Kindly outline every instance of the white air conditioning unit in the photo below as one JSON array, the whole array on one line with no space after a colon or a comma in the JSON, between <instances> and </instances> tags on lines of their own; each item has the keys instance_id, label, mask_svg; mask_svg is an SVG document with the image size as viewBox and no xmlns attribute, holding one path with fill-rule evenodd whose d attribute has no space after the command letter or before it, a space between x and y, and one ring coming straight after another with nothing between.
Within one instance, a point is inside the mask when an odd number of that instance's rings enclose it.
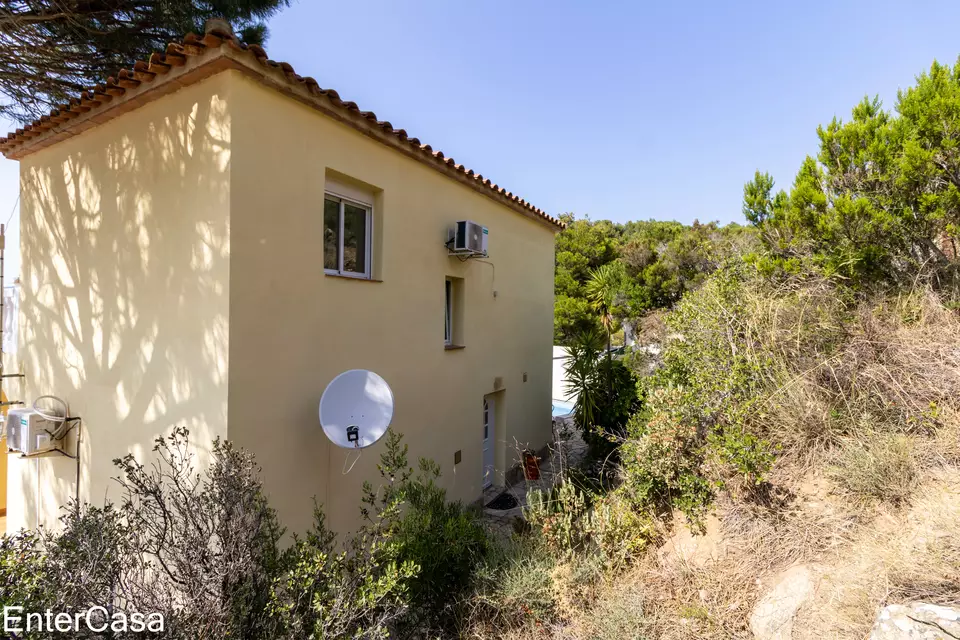
<instances>
[{"instance_id":1,"label":"white air conditioning unit","mask_svg":"<svg viewBox=\"0 0 960 640\"><path fill-rule=\"evenodd\" d=\"M471 256L488 256L488 229L470 220L458 221L450 231L448 246L451 254Z\"/></svg>"},{"instance_id":2,"label":"white air conditioning unit","mask_svg":"<svg viewBox=\"0 0 960 640\"><path fill-rule=\"evenodd\" d=\"M7 448L19 452L25 455L31 455L48 451L54 448L55 443L52 435L59 425L42 417L32 408L22 408L18 407L9 409L6 420Z\"/></svg>"}]
</instances>

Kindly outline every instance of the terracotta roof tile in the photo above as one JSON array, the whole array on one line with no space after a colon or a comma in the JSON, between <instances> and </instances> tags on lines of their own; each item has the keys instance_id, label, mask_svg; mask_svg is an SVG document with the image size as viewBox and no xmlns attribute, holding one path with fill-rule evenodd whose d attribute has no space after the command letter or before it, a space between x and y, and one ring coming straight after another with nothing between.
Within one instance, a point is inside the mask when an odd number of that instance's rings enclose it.
<instances>
[{"instance_id":1,"label":"terracotta roof tile","mask_svg":"<svg viewBox=\"0 0 960 640\"><path fill-rule=\"evenodd\" d=\"M318 99L326 99L335 108L350 116L358 116L404 145L423 160L441 171L450 170L473 181L498 199L503 199L526 215L540 219L558 228L565 227L563 223L510 192L462 165L414 137L410 137L404 129L396 129L389 121L379 121L375 113L361 110L355 102L343 100L334 89L322 89L314 78L298 76L289 63L271 61L261 46L240 44L222 23L210 21L204 35L187 34L181 43L169 43L164 53L153 53L147 61L136 61L132 69L123 69L103 83L88 89L75 98L32 123L0 139L0 152L9 157L19 157L32 151L24 148L32 140L45 135L54 136L69 129L73 120L91 111L108 107L114 99L123 98L128 90L139 90L141 86L159 84L172 69L185 66L189 57L196 58L201 65L206 57L213 61L212 50L223 54L225 49L233 53L247 58L264 69L279 70L289 84L301 86ZM109 119L112 115L104 114L103 119Z\"/></svg>"}]
</instances>

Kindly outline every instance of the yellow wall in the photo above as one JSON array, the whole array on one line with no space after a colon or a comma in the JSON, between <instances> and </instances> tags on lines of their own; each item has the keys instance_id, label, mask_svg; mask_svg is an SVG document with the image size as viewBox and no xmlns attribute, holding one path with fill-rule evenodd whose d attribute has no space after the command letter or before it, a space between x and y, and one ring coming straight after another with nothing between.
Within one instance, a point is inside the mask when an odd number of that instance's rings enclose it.
<instances>
[{"instance_id":1,"label":"yellow wall","mask_svg":"<svg viewBox=\"0 0 960 640\"><path fill-rule=\"evenodd\" d=\"M504 390L498 396L497 473L514 459L515 441L541 447L551 438L550 405L554 245L554 231L511 210L436 171L247 78L238 76L233 90L234 156L232 171L231 341L230 438L256 452L273 502L292 531L303 530L309 523L312 497L325 504L330 524L342 531L357 521L360 481L375 477L382 443L365 450L350 474L342 475L347 451L329 446L318 423L318 401L327 382L344 369L367 368L379 372L392 387L396 401L393 427L406 435L413 467L421 455L437 460L453 497L472 501L481 495L482 402L500 376ZM330 170L376 188L378 254L373 269L382 282L364 282L324 275L322 257L322 213L325 176ZM470 219L490 228L490 264L449 258L443 245L449 225L459 219ZM444 351L442 330L445 275L464 278L464 350ZM454 467L454 452L462 450L462 462Z\"/></svg>"},{"instance_id":2,"label":"yellow wall","mask_svg":"<svg viewBox=\"0 0 960 640\"><path fill-rule=\"evenodd\" d=\"M26 373L25 400L51 392L69 401L71 413L83 417L81 498L101 503L106 495L117 496L112 459L131 451L142 460L150 453L153 439L178 424L190 427L203 466L213 436L226 436L229 273L229 174L232 151L228 108L230 78L222 74L165 97L21 160L21 241L22 267L20 356ZM8 530L56 522L61 504L74 495L77 469L73 460L57 456L26 460L10 455L9 462Z\"/></svg>"},{"instance_id":3,"label":"yellow wall","mask_svg":"<svg viewBox=\"0 0 960 640\"><path fill-rule=\"evenodd\" d=\"M331 526L342 531L356 524L361 481L374 478L382 443L365 450L350 474L342 475L347 452L327 445L316 414L322 390L337 373L350 368L374 369L392 385L396 401L393 427L406 435L413 466L420 455L437 460L453 497L471 501L481 494L482 397L496 391L496 468L499 479L515 457L516 445L541 447L549 440L553 290L553 231L379 143L231 70L186 88L23 159L21 166L23 279L20 341L29 398L45 392L63 395L84 421L82 497L101 503L115 472L110 460L129 451L140 457L147 455L154 437L181 423L192 429L203 464L213 436L223 435L257 454L269 496L292 533L308 527L314 498L325 504ZM325 176L331 171L371 186L376 191L375 283L323 275L322 214ZM11 528L51 521L74 487L74 462L66 459L18 460L10 459ZM490 264L447 257L444 243L448 226L459 218L477 221L490 229ZM465 349L445 351L441 326L446 275L462 278ZM462 450L462 462L454 467L456 450Z\"/></svg>"}]
</instances>

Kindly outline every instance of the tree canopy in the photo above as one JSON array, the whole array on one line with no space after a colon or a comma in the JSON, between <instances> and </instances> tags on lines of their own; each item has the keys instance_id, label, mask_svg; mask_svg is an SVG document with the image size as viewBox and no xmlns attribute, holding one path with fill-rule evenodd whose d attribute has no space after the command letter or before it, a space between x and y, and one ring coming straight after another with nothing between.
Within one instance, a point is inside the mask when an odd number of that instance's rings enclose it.
<instances>
[{"instance_id":1,"label":"tree canopy","mask_svg":"<svg viewBox=\"0 0 960 640\"><path fill-rule=\"evenodd\" d=\"M783 190L773 195L773 179L760 171L744 188L743 214L760 229L771 258L783 265L809 256L828 271L858 284L904 284L923 276L939 287L956 282L958 271L957 251L960 234L960 61L952 67L934 62L929 71L917 77L915 85L899 92L894 113L884 111L878 98L866 98L853 109L849 122L835 118L829 125L818 127L819 154L805 159L789 191Z\"/></svg>"},{"instance_id":2,"label":"tree canopy","mask_svg":"<svg viewBox=\"0 0 960 640\"><path fill-rule=\"evenodd\" d=\"M707 275L715 270L726 256L741 253L753 246L755 235L752 229L735 224L721 226L716 223L686 225L672 221L633 221L622 224L604 220L595 221L566 214L561 217L569 226L557 236L555 282L555 341L559 344L572 344L579 334L594 330L604 333L618 330L623 320L635 320L652 311L672 306L687 291L697 287ZM597 278L604 282L603 310L598 311Z\"/></svg>"},{"instance_id":3,"label":"tree canopy","mask_svg":"<svg viewBox=\"0 0 960 640\"><path fill-rule=\"evenodd\" d=\"M206 19L221 18L229 22L240 40L247 43L262 44L268 34L264 20L289 4L288 0L0 0L0 93L5 98L0 107L0 116L28 123L67 101L79 92L98 83L137 60L145 60L153 52L162 51L168 42L179 39L188 32L201 33Z\"/></svg>"}]
</instances>

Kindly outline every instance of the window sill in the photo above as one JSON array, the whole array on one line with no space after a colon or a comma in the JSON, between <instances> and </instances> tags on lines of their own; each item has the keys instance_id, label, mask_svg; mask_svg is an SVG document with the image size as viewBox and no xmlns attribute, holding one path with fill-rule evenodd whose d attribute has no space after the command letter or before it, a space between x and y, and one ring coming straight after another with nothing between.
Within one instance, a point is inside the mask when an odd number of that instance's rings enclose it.
<instances>
[{"instance_id":1,"label":"window sill","mask_svg":"<svg viewBox=\"0 0 960 640\"><path fill-rule=\"evenodd\" d=\"M323 274L327 277L336 278L346 280L365 282L382 283L383 281L379 279L361 277L359 276L351 276L335 273L326 272Z\"/></svg>"},{"instance_id":2,"label":"window sill","mask_svg":"<svg viewBox=\"0 0 960 640\"><path fill-rule=\"evenodd\" d=\"M455 345L449 344L451 345L444 345L444 349L448 351L455 350L461 350L465 348L465 345Z\"/></svg>"}]
</instances>

